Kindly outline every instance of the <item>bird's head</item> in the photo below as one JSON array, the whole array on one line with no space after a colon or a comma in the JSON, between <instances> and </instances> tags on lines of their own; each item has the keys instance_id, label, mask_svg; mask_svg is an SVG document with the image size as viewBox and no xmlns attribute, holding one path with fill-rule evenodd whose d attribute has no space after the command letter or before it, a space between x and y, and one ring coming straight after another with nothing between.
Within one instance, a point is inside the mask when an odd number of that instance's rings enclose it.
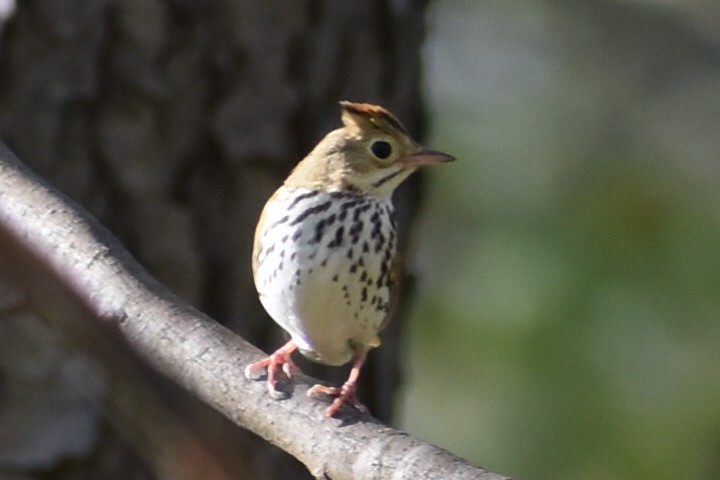
<instances>
[{"instance_id":1,"label":"bird's head","mask_svg":"<svg viewBox=\"0 0 720 480\"><path fill-rule=\"evenodd\" d=\"M420 166L448 162L454 160L452 156L423 147L413 140L399 121L390 112L379 106L368 104L343 101L341 105L343 127L329 133L295 169L285 183L290 186L327 190L343 190L379 196L390 195L398 185Z\"/></svg>"}]
</instances>

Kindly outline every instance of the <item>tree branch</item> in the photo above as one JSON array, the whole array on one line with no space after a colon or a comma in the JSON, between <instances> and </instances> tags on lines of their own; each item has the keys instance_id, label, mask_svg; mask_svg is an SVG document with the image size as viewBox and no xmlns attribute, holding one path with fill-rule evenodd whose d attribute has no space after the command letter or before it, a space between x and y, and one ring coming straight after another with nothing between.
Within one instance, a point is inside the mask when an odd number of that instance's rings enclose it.
<instances>
[{"instance_id":1,"label":"tree branch","mask_svg":"<svg viewBox=\"0 0 720 480\"><path fill-rule=\"evenodd\" d=\"M291 391L288 399L281 401L271 400L263 382L247 381L243 374L244 366L259 358L261 352L225 328L183 302L152 278L111 234L83 209L56 191L34 174L0 142L0 236L15 248L1 248L0 260L22 286L37 312L49 319L71 324L73 316L90 316L102 331L114 330L131 346L139 357L239 425L261 436L299 459L318 478L347 479L471 479L499 480L507 478L475 466L441 449L386 426L371 417L346 410L341 411L341 420L325 418L323 412L327 405L305 396L305 389L314 382L308 377L298 374L288 386ZM31 273L44 272L42 282Z\"/></svg>"}]
</instances>

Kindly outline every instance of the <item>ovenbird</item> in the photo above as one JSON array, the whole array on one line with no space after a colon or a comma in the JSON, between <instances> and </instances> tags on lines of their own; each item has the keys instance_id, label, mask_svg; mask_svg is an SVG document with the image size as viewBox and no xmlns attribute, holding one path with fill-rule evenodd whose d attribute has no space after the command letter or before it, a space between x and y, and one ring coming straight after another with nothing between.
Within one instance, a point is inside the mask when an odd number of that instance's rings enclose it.
<instances>
[{"instance_id":1,"label":"ovenbird","mask_svg":"<svg viewBox=\"0 0 720 480\"><path fill-rule=\"evenodd\" d=\"M337 396L325 413L332 417L344 403L349 402L362 411L367 410L356 400L355 391L361 368L369 350L380 345L378 334L389 314L396 242L396 228L391 197L395 188L420 166L451 161L453 157L421 146L412 139L397 118L383 108L375 105L342 101L341 106L343 127L329 133L296 167L282 185L266 203L256 229L253 256L254 279L261 302L273 320L289 333L291 339L269 357L249 365L244 372L248 378L259 378L267 368L267 384L272 396L279 396L276 386L280 369L289 377L296 368L290 354L297 349L311 361L337 366L353 361L349 378L341 388L317 385L308 390L308 395L322 393Z\"/></svg>"}]
</instances>

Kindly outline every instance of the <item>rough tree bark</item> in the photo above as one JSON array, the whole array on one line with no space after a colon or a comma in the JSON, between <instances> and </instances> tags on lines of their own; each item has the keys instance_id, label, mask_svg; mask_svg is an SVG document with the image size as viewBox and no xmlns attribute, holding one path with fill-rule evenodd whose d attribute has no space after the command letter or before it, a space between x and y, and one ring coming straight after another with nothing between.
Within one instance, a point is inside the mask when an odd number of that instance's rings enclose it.
<instances>
[{"instance_id":1,"label":"rough tree bark","mask_svg":"<svg viewBox=\"0 0 720 480\"><path fill-rule=\"evenodd\" d=\"M266 317L251 286L250 261L252 230L262 203L300 157L327 131L337 125L337 100L344 99L377 102L394 110L416 137L422 138L423 115L420 94L420 57L425 1L248 0L244 1L126 0L23 0L0 34L0 137L39 172L102 220L156 277L183 298L266 350L282 343L280 332ZM22 430L29 438L47 437L47 425L61 417L53 445L42 452L20 450L4 459L13 468L41 469L59 478L82 474L86 479L121 471L123 478L151 478L149 470L126 460L134 455L113 433L120 430L133 443L167 444L167 438L176 438L188 410L203 424L222 425L224 421L174 390L172 385L163 385L164 394L148 392L147 387L128 385L116 371L106 384L91 359L70 352L44 333L12 286L4 286L0 300L5 317L0 348L16 345L25 362L35 362L40 351L46 373L32 380L43 387L28 392L22 372L10 367L21 355L0 357L4 380L17 406L38 394L55 400L43 404L44 420ZM394 394L401 377L398 367L403 309L384 337L384 347L371 355L361 395L380 419L390 421ZM225 457L251 478L291 477L298 467L271 452L249 453L243 458L230 451ZM420 198L419 176L396 194L400 224L409 229ZM93 391L90 397L109 405L111 429L77 390ZM161 395L139 422L137 404L154 395ZM234 437L251 449L264 448L234 431ZM63 422L78 425L70 442ZM334 370L321 376L337 381L345 374ZM174 419L162 420L167 409L176 411ZM53 404L72 405L60 415ZM86 462L64 462L68 458L84 458Z\"/></svg>"}]
</instances>

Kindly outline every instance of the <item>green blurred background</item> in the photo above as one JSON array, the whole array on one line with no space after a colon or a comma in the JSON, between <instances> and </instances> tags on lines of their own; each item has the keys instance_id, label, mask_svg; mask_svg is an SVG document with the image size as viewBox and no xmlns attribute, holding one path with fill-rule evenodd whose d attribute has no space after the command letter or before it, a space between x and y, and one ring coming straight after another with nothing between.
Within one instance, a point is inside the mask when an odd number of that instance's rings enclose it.
<instances>
[{"instance_id":1,"label":"green blurred background","mask_svg":"<svg viewBox=\"0 0 720 480\"><path fill-rule=\"evenodd\" d=\"M400 426L492 470L526 479L720 479L720 84L720 1L497 1L445 0L434 3L429 19L430 34L426 48L427 90L433 127L432 146L456 154L458 163L433 170L414 265L421 281L410 334L409 377Z\"/></svg>"}]
</instances>

